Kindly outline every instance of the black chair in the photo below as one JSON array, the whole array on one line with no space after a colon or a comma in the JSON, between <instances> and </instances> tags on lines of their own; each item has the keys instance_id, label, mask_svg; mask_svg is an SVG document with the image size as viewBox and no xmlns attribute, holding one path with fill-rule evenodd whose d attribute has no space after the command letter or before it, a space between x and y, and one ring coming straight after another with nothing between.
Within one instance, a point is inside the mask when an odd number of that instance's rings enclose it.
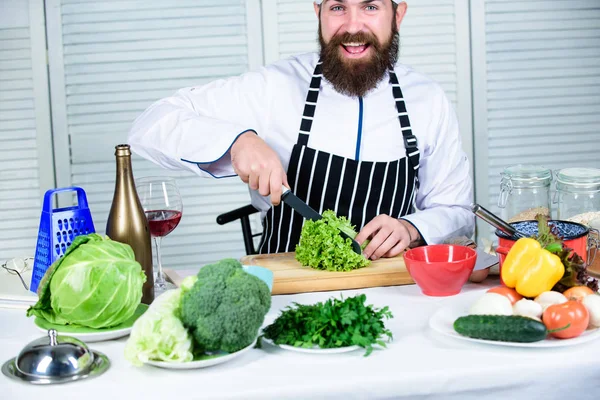
<instances>
[{"instance_id":1,"label":"black chair","mask_svg":"<svg viewBox=\"0 0 600 400\"><path fill-rule=\"evenodd\" d=\"M217 216L216 221L220 226L239 219L241 223L244 243L247 256L248 255L258 254L254 246L253 238L262 235L262 232L254 234L252 233L249 218L249 216L259 211L253 206L250 204L245 206L244 206L222 214Z\"/></svg>"}]
</instances>

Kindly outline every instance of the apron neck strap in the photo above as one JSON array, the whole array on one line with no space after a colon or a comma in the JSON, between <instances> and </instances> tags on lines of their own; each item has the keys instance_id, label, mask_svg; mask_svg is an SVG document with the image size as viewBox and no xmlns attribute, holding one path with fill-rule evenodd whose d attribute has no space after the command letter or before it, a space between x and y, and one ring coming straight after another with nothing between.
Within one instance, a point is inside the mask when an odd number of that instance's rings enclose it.
<instances>
[{"instance_id":1,"label":"apron neck strap","mask_svg":"<svg viewBox=\"0 0 600 400\"><path fill-rule=\"evenodd\" d=\"M322 77L322 63L320 59L315 68L310 84L306 99L297 142L300 145L306 146L308 144L308 140L312 125L312 122L315 114L316 106L320 89Z\"/></svg>"},{"instance_id":2,"label":"apron neck strap","mask_svg":"<svg viewBox=\"0 0 600 400\"><path fill-rule=\"evenodd\" d=\"M390 68L389 73L390 83L392 87L392 91L397 111L397 114L401 127L406 153L410 163L414 170L419 169L419 157L418 142L416 136L413 135L408 114L400 85L394 70Z\"/></svg>"}]
</instances>

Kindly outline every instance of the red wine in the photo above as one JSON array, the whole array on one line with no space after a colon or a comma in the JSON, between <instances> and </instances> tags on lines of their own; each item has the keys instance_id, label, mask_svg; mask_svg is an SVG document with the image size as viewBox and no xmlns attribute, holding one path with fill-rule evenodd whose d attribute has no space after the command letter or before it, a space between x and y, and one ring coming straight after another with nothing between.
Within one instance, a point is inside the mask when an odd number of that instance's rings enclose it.
<instances>
[{"instance_id":1,"label":"red wine","mask_svg":"<svg viewBox=\"0 0 600 400\"><path fill-rule=\"evenodd\" d=\"M148 220L150 232L152 236L165 236L172 232L179 223L182 215L181 211L169 210L153 210L145 212Z\"/></svg>"}]
</instances>

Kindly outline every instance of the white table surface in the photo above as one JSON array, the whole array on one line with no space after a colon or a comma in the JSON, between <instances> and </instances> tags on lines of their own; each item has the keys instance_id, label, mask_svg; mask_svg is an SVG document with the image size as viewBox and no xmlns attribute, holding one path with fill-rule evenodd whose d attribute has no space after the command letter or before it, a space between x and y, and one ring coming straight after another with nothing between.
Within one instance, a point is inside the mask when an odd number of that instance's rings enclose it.
<instances>
[{"instance_id":1,"label":"white table surface","mask_svg":"<svg viewBox=\"0 0 600 400\"><path fill-rule=\"evenodd\" d=\"M351 399L493 399L561 399L571 398L580 400L600 398L600 340L569 347L544 349L503 347L469 342L445 337L431 330L428 325L429 318L438 308L460 299L460 295L451 297L427 297L414 285L406 286L344 291L344 296L365 292L368 303L379 307L389 305L395 317L385 323L393 331L394 341L384 350L377 350L367 358L362 351L333 355L311 355L287 351L265 344L262 349L254 349L231 362L204 369L182 371L166 370L148 366L134 367L124 359L123 351L126 338L100 343L91 343L90 347L105 353L113 363L104 375L93 379L59 385L36 386L11 380L0 374L0 399L87 399L204 399L318 399L322 398ZM0 362L15 357L25 344L43 335L25 315L24 310L0 309ZM285 306L294 301L308 303L325 300L342 292L323 292L319 293L273 297L272 307L264 323L270 323ZM498 280L489 280L481 284L466 284L462 293L481 291L498 284Z\"/></svg>"}]
</instances>

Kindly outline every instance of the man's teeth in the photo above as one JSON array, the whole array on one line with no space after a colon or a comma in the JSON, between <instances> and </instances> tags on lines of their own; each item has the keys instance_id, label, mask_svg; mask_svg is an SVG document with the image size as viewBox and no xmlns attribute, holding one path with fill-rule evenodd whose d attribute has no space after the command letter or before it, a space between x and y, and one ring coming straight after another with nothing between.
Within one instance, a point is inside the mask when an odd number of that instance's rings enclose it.
<instances>
[{"instance_id":1,"label":"man's teeth","mask_svg":"<svg viewBox=\"0 0 600 400\"><path fill-rule=\"evenodd\" d=\"M356 47L365 45L365 43L357 43L351 42L353 43L343 43L344 46L349 47Z\"/></svg>"}]
</instances>

